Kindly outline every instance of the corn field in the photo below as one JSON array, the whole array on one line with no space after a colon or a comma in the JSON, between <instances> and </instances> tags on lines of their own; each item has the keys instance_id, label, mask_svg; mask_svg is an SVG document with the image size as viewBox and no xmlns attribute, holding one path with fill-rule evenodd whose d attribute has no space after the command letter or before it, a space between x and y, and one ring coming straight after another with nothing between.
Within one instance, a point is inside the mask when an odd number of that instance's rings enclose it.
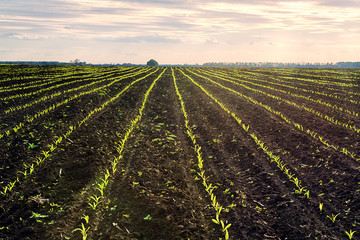
<instances>
[{"instance_id":1,"label":"corn field","mask_svg":"<svg viewBox=\"0 0 360 240\"><path fill-rule=\"evenodd\" d=\"M352 69L229 68L76 66L26 66L0 65L0 239L358 239L360 229L360 71Z\"/></svg>"}]
</instances>

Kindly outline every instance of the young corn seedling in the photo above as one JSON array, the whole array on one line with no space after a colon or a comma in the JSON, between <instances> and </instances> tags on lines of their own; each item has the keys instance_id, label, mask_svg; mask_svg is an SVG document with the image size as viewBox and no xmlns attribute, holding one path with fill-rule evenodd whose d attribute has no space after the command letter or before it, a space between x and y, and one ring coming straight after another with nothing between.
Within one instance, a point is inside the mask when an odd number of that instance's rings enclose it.
<instances>
[{"instance_id":1,"label":"young corn seedling","mask_svg":"<svg viewBox=\"0 0 360 240\"><path fill-rule=\"evenodd\" d=\"M29 174L31 175L34 170L34 164L32 164L29 169Z\"/></svg>"},{"instance_id":2,"label":"young corn seedling","mask_svg":"<svg viewBox=\"0 0 360 240\"><path fill-rule=\"evenodd\" d=\"M42 164L43 159L41 157L37 157L36 164L36 165L40 165L41 162Z\"/></svg>"},{"instance_id":3,"label":"young corn seedling","mask_svg":"<svg viewBox=\"0 0 360 240\"><path fill-rule=\"evenodd\" d=\"M84 214L82 218L83 219L84 219L86 223L89 223L89 216Z\"/></svg>"},{"instance_id":4,"label":"young corn seedling","mask_svg":"<svg viewBox=\"0 0 360 240\"><path fill-rule=\"evenodd\" d=\"M101 199L100 195L99 197L95 195L93 196L91 196L90 199L91 199L95 202L91 203L88 203L93 210L95 210L97 206L100 202L100 197Z\"/></svg>"},{"instance_id":5,"label":"young corn seedling","mask_svg":"<svg viewBox=\"0 0 360 240\"><path fill-rule=\"evenodd\" d=\"M291 181L296 185L296 187L300 189L300 185L301 181L297 178L293 178Z\"/></svg>"},{"instance_id":6,"label":"young corn seedling","mask_svg":"<svg viewBox=\"0 0 360 240\"><path fill-rule=\"evenodd\" d=\"M82 235L82 239L85 240L87 239L87 233L90 228L90 226L87 228L86 229L83 223L81 223L82 227L83 228L77 228L72 231L72 232L79 231L80 231Z\"/></svg>"},{"instance_id":7,"label":"young corn seedling","mask_svg":"<svg viewBox=\"0 0 360 240\"><path fill-rule=\"evenodd\" d=\"M323 209L323 203L319 203L319 208L321 212Z\"/></svg>"},{"instance_id":8,"label":"young corn seedling","mask_svg":"<svg viewBox=\"0 0 360 240\"><path fill-rule=\"evenodd\" d=\"M304 195L305 195L306 198L309 199L309 194L310 194L309 190L307 190Z\"/></svg>"},{"instance_id":9,"label":"young corn seedling","mask_svg":"<svg viewBox=\"0 0 360 240\"><path fill-rule=\"evenodd\" d=\"M327 215L328 218L334 223L335 223L337 216L341 213L335 214L337 215L332 214L332 216Z\"/></svg>"},{"instance_id":10,"label":"young corn seedling","mask_svg":"<svg viewBox=\"0 0 360 240\"><path fill-rule=\"evenodd\" d=\"M9 191L13 191L12 190L15 185L15 183L19 181L18 177L15 181L9 183Z\"/></svg>"},{"instance_id":11,"label":"young corn seedling","mask_svg":"<svg viewBox=\"0 0 360 240\"><path fill-rule=\"evenodd\" d=\"M49 145L50 149L50 152L53 152L56 148L57 147L53 145L55 144L51 144Z\"/></svg>"},{"instance_id":12,"label":"young corn seedling","mask_svg":"<svg viewBox=\"0 0 360 240\"><path fill-rule=\"evenodd\" d=\"M102 197L103 196L104 190L106 187L106 186L104 182L96 184L99 186L96 188L100 193Z\"/></svg>"},{"instance_id":13,"label":"young corn seedling","mask_svg":"<svg viewBox=\"0 0 360 240\"><path fill-rule=\"evenodd\" d=\"M43 154L45 158L48 158L50 155L49 151L42 151L42 155Z\"/></svg>"},{"instance_id":14,"label":"young corn seedling","mask_svg":"<svg viewBox=\"0 0 360 240\"><path fill-rule=\"evenodd\" d=\"M225 232L225 240L228 240L229 238L228 228L232 225L230 224L229 224L225 226L224 222L222 221L224 220L220 220L223 232Z\"/></svg>"},{"instance_id":15,"label":"young corn seedling","mask_svg":"<svg viewBox=\"0 0 360 240\"><path fill-rule=\"evenodd\" d=\"M350 240L354 237L353 236L356 231L352 231L351 228L349 232L347 231L345 231L345 232L349 238Z\"/></svg>"},{"instance_id":16,"label":"young corn seedling","mask_svg":"<svg viewBox=\"0 0 360 240\"><path fill-rule=\"evenodd\" d=\"M101 180L103 181L105 188L108 184L109 180L108 180L110 176L109 170L107 170L104 176L104 179Z\"/></svg>"},{"instance_id":17,"label":"young corn seedling","mask_svg":"<svg viewBox=\"0 0 360 240\"><path fill-rule=\"evenodd\" d=\"M28 174L29 173L25 170L26 171L19 171L19 173L22 173L25 179L27 178Z\"/></svg>"},{"instance_id":18,"label":"young corn seedling","mask_svg":"<svg viewBox=\"0 0 360 240\"><path fill-rule=\"evenodd\" d=\"M5 196L7 192L8 188L8 186L5 186L3 191L0 192L1 194Z\"/></svg>"},{"instance_id":19,"label":"young corn seedling","mask_svg":"<svg viewBox=\"0 0 360 240\"><path fill-rule=\"evenodd\" d=\"M112 171L113 175L116 171L118 169L116 167L118 163L118 160L117 159L113 159L115 160L111 163Z\"/></svg>"}]
</instances>

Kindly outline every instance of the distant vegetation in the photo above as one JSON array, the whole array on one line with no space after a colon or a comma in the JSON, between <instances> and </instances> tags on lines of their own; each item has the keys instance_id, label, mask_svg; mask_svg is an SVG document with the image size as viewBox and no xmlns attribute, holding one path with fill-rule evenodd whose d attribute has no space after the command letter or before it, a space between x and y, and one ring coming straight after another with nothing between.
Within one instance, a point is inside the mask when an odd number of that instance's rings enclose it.
<instances>
[{"instance_id":1,"label":"distant vegetation","mask_svg":"<svg viewBox=\"0 0 360 240\"><path fill-rule=\"evenodd\" d=\"M278 68L360 68L360 62L348 62L326 63L292 63L270 62L209 62L202 64L162 64L161 66L197 67L255 67ZM0 64L9 64L32 65L85 65L108 66L145 66L145 64L122 63L98 64L93 64L79 61L77 58L76 60L68 62L48 61L0 61ZM159 66L158 61L152 59L147 62L146 66Z\"/></svg>"},{"instance_id":2,"label":"distant vegetation","mask_svg":"<svg viewBox=\"0 0 360 240\"><path fill-rule=\"evenodd\" d=\"M147 66L150 66L155 67L159 66L158 62L156 60L152 59L147 62Z\"/></svg>"},{"instance_id":3,"label":"distant vegetation","mask_svg":"<svg viewBox=\"0 0 360 240\"><path fill-rule=\"evenodd\" d=\"M206 67L261 67L282 68L360 68L360 62L348 62L326 63L292 63L270 62L235 62L231 63L223 62L207 62L209 63L205 63L201 66Z\"/></svg>"}]
</instances>

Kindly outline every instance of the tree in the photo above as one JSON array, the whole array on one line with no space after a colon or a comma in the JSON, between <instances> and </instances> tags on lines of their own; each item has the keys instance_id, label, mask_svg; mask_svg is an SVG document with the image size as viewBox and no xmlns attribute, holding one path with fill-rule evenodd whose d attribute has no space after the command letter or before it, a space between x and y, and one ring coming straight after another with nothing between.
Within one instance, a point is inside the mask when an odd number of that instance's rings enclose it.
<instances>
[{"instance_id":1,"label":"tree","mask_svg":"<svg viewBox=\"0 0 360 240\"><path fill-rule=\"evenodd\" d=\"M153 59L152 59L147 62L147 66L157 67L159 65L158 62Z\"/></svg>"}]
</instances>

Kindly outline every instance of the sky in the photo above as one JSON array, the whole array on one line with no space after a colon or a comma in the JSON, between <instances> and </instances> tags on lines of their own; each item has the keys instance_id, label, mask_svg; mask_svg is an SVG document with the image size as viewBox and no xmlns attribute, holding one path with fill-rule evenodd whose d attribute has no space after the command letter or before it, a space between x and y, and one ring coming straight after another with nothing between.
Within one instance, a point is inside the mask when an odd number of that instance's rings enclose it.
<instances>
[{"instance_id":1,"label":"sky","mask_svg":"<svg viewBox=\"0 0 360 240\"><path fill-rule=\"evenodd\" d=\"M161 64L201 64L207 62L316 62L360 61L360 0L313 0L303 1L281 0L181 0L21 0L0 0L0 61L58 61L67 62L76 59L90 63L127 63L144 64L151 59L155 59Z\"/></svg>"}]
</instances>

